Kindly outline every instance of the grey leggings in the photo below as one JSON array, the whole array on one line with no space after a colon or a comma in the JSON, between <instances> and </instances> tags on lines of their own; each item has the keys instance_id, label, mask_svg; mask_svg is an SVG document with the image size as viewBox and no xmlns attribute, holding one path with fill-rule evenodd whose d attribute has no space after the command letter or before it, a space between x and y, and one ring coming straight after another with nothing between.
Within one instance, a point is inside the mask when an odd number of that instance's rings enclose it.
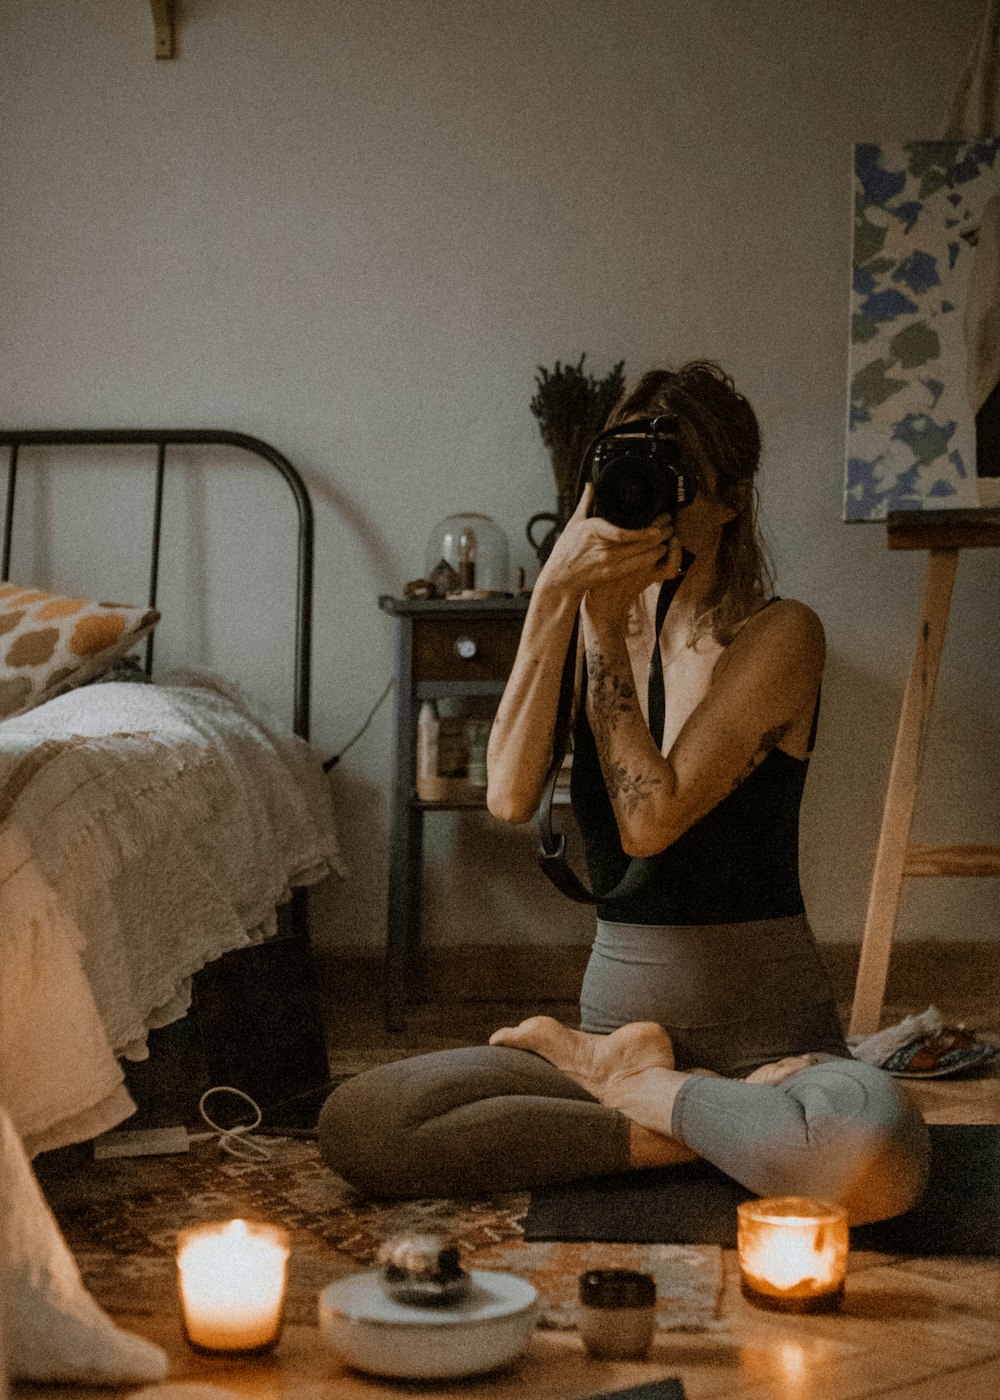
<instances>
[{"instance_id":1,"label":"grey leggings","mask_svg":"<svg viewBox=\"0 0 1000 1400\"><path fill-rule=\"evenodd\" d=\"M484 1045L423 1055L362 1073L335 1089L320 1119L320 1144L327 1164L369 1195L390 1197L437 1197L491 1194L628 1170L630 1124L620 1112L606 1108L541 1058L525 1051ZM929 1156L925 1124L885 1073L856 1060L830 1060L798 1071L776 1087L693 1075L682 1087L673 1110L673 1135L757 1195L804 1194L843 1202L854 1224L887 1217L909 1209L923 1188Z\"/></svg>"},{"instance_id":2,"label":"grey leggings","mask_svg":"<svg viewBox=\"0 0 1000 1400\"><path fill-rule=\"evenodd\" d=\"M802 1053L848 1056L830 984L805 915L735 924L652 926L599 921L580 996L581 1029L605 1034L628 1022L653 1021L665 1026L671 1036L678 1069L704 1068L729 1077L743 1076L765 1063Z\"/></svg>"},{"instance_id":3,"label":"grey leggings","mask_svg":"<svg viewBox=\"0 0 1000 1400\"><path fill-rule=\"evenodd\" d=\"M632 1020L658 1020L687 1051L677 1065L737 1075L769 1059L814 1050L822 1058L773 1087L734 1078L689 1077L674 1100L671 1135L757 1195L803 1194L841 1201L855 1224L885 1218L909 1209L924 1188L929 1154L927 1128L890 1076L847 1055L822 977L817 982L815 951L803 919L797 935L788 927L733 925L745 941L728 945L740 975L700 981L711 1014L703 1028L691 1023L700 1015L689 977L677 993L656 950L679 931L602 925L584 986L584 1028L605 1031ZM540 1057L522 1050L483 1046L422 1055L371 1070L344 1083L330 1096L320 1118L320 1146L327 1163L368 1194L391 1197L484 1195L629 1170L630 1122L623 1114L605 1106ZM607 977L616 938L619 951L641 969L641 976ZM602 1003L605 1024L590 1025L587 995ZM625 989L616 1013L609 1003L615 985ZM789 1009L786 989L798 987ZM752 1023L761 1014L758 1039Z\"/></svg>"}]
</instances>

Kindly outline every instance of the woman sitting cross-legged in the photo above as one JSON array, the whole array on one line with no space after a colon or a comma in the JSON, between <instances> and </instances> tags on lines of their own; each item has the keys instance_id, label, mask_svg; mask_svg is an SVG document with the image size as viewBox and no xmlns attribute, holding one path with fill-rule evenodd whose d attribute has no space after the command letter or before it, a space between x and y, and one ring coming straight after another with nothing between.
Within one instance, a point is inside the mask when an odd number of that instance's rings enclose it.
<instances>
[{"instance_id":1,"label":"woman sitting cross-legged","mask_svg":"<svg viewBox=\"0 0 1000 1400\"><path fill-rule=\"evenodd\" d=\"M929 1155L928 1130L890 1075L850 1057L804 907L798 873L799 810L818 713L825 638L816 615L799 602L771 597L756 522L755 483L761 441L753 410L718 366L698 361L679 370L649 372L613 412L611 424L669 414L677 419L684 469L698 481L695 499L647 529L626 530L593 513L590 486L540 573L490 739L488 805L503 820L525 822L537 811L552 756L562 665L579 611L582 652L573 737L572 801L598 903L596 934L581 993L581 1030L539 1016L493 1034L489 1044L414 1057L358 1075L333 1092L319 1121L321 1148L330 1166L367 1193L396 1197L485 1194L705 1158L753 1193L813 1195L845 1204L852 1224L888 1217L910 1208L924 1187ZM663 676L654 699L648 677Z\"/></svg>"}]
</instances>

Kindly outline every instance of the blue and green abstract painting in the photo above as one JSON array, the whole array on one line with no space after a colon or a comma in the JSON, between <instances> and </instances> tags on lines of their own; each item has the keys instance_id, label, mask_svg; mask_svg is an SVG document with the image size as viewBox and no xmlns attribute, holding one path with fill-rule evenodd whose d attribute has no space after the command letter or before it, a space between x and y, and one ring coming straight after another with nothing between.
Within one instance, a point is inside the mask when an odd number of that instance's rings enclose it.
<instances>
[{"instance_id":1,"label":"blue and green abstract painting","mask_svg":"<svg viewBox=\"0 0 1000 1400\"><path fill-rule=\"evenodd\" d=\"M1000 282L987 260L1000 264L995 251L1000 244L1000 137L977 140L865 144L856 145L849 414L844 516L847 521L881 521L889 511L972 508L988 504L976 479L977 384L993 374L992 362L1000 362ZM970 318L970 280L974 275L980 301L998 292L990 307ZM981 236L985 215L997 223L997 236Z\"/></svg>"}]
</instances>

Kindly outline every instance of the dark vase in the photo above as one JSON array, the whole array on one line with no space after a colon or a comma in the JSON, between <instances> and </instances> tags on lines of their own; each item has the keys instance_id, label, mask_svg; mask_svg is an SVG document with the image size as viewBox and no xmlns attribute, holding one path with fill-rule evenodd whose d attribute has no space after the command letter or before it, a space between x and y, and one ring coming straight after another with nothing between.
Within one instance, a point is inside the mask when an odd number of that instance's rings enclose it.
<instances>
[{"instance_id":1,"label":"dark vase","mask_svg":"<svg viewBox=\"0 0 1000 1400\"><path fill-rule=\"evenodd\" d=\"M538 512L530 518L526 527L526 536L537 556L539 568L543 567L548 558L557 539L575 509L575 502L571 493L559 492L557 499L557 512ZM539 534L536 529L546 525L550 527Z\"/></svg>"}]
</instances>

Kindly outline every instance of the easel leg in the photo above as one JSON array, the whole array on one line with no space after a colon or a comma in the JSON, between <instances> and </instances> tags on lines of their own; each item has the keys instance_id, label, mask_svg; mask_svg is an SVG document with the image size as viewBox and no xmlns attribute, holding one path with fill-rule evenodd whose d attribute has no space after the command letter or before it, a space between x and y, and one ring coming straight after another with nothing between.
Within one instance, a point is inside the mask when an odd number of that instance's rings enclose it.
<instances>
[{"instance_id":1,"label":"easel leg","mask_svg":"<svg viewBox=\"0 0 1000 1400\"><path fill-rule=\"evenodd\" d=\"M904 694L872 880L849 1029L851 1035L868 1035L879 1029L890 956L926 738L949 613L958 557L958 549L930 549L924 602L916 650Z\"/></svg>"}]
</instances>

